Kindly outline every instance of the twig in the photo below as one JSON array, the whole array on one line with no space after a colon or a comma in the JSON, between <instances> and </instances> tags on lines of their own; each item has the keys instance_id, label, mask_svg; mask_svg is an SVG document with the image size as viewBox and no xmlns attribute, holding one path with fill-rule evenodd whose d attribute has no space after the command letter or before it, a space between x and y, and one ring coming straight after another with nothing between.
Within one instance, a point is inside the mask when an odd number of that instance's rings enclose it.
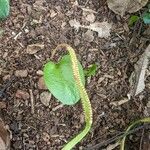
<instances>
[{"instance_id":1,"label":"twig","mask_svg":"<svg viewBox=\"0 0 150 150\"><path fill-rule=\"evenodd\" d=\"M17 39L22 33L23 32L19 32L16 36L15 34L14 40L18 40Z\"/></svg>"},{"instance_id":2,"label":"twig","mask_svg":"<svg viewBox=\"0 0 150 150\"><path fill-rule=\"evenodd\" d=\"M52 49L54 50L52 51L50 59L54 59L53 58L56 52L56 49Z\"/></svg>"},{"instance_id":3,"label":"twig","mask_svg":"<svg viewBox=\"0 0 150 150\"><path fill-rule=\"evenodd\" d=\"M63 107L65 105L61 104L57 106L52 109L52 111L54 111L58 110L58 109Z\"/></svg>"},{"instance_id":4,"label":"twig","mask_svg":"<svg viewBox=\"0 0 150 150\"><path fill-rule=\"evenodd\" d=\"M85 5L84 3L84 7L86 7L89 1L90 0L86 0Z\"/></svg>"},{"instance_id":5,"label":"twig","mask_svg":"<svg viewBox=\"0 0 150 150\"><path fill-rule=\"evenodd\" d=\"M29 90L30 94L31 106L31 112L33 115L35 111L34 106L34 98L32 90L31 89Z\"/></svg>"},{"instance_id":6,"label":"twig","mask_svg":"<svg viewBox=\"0 0 150 150\"><path fill-rule=\"evenodd\" d=\"M148 124L144 124L146 125L143 125L134 129L130 131L126 134L124 133L126 132L121 132L115 136L107 140L93 146L91 146L83 149L86 150L95 150L103 146L105 146L113 142L122 138L126 135L128 135L132 133L134 133L139 130L145 128L146 129L150 129L150 125Z\"/></svg>"},{"instance_id":7,"label":"twig","mask_svg":"<svg viewBox=\"0 0 150 150\"><path fill-rule=\"evenodd\" d=\"M119 146L120 144L121 143L117 142L113 144L109 144L106 148L106 150L112 150Z\"/></svg>"},{"instance_id":8,"label":"twig","mask_svg":"<svg viewBox=\"0 0 150 150\"><path fill-rule=\"evenodd\" d=\"M142 146L144 134L144 130L143 128L141 137L140 142L140 146L139 150L142 150Z\"/></svg>"}]
</instances>

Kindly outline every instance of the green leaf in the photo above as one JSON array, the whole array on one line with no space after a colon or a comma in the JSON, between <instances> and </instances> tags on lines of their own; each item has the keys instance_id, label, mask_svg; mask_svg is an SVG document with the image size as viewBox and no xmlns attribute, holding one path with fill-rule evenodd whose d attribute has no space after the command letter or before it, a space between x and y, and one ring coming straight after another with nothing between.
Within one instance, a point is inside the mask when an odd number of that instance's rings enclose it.
<instances>
[{"instance_id":1,"label":"green leaf","mask_svg":"<svg viewBox=\"0 0 150 150\"><path fill-rule=\"evenodd\" d=\"M143 20L145 24L150 24L150 12L145 12L143 15Z\"/></svg>"},{"instance_id":2,"label":"green leaf","mask_svg":"<svg viewBox=\"0 0 150 150\"><path fill-rule=\"evenodd\" d=\"M5 19L9 14L10 7L9 4L9 0L0 0L0 19Z\"/></svg>"},{"instance_id":3,"label":"green leaf","mask_svg":"<svg viewBox=\"0 0 150 150\"><path fill-rule=\"evenodd\" d=\"M94 76L96 73L97 69L97 65L96 64L92 64L87 70L84 70L84 72L85 76L89 77L90 76Z\"/></svg>"},{"instance_id":4,"label":"green leaf","mask_svg":"<svg viewBox=\"0 0 150 150\"><path fill-rule=\"evenodd\" d=\"M48 88L50 91L54 96L56 98L64 104L68 105L72 105L76 103L80 100L80 96L79 91L77 88L73 74L71 58L70 59L70 55L65 55L60 61L60 62L56 64L52 62L51 61L46 64L45 63L44 72L44 77L45 83ZM80 63L78 61L78 65L81 79L83 84L85 85L85 79L83 69Z\"/></svg>"},{"instance_id":5,"label":"green leaf","mask_svg":"<svg viewBox=\"0 0 150 150\"><path fill-rule=\"evenodd\" d=\"M139 19L140 17L136 15L132 15L129 20L129 21L128 25L131 26L133 26L135 22L136 23Z\"/></svg>"}]
</instances>

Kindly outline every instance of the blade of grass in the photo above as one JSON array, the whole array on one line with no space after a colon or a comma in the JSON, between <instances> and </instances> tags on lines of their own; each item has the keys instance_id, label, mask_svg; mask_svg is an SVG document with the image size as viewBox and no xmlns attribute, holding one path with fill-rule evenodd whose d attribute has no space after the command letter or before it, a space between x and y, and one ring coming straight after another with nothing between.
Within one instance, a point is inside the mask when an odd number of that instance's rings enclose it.
<instances>
[{"instance_id":1,"label":"blade of grass","mask_svg":"<svg viewBox=\"0 0 150 150\"><path fill-rule=\"evenodd\" d=\"M120 146L120 150L124 150L125 148L125 144L126 138L128 134L129 131L136 125L140 123L150 123L150 117L146 117L148 118L145 118L138 120L134 122L129 126L125 132L125 135L121 141Z\"/></svg>"}]
</instances>

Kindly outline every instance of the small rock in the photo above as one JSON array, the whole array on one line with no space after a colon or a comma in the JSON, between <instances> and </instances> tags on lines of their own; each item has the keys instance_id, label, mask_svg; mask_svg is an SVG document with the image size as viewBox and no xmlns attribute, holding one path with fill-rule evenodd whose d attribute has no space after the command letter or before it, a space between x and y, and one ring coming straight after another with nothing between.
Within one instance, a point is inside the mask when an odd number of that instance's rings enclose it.
<instances>
[{"instance_id":1,"label":"small rock","mask_svg":"<svg viewBox=\"0 0 150 150\"><path fill-rule=\"evenodd\" d=\"M49 142L50 138L50 137L48 133L44 132L43 131L42 138L44 141L49 143L50 141Z\"/></svg>"},{"instance_id":2,"label":"small rock","mask_svg":"<svg viewBox=\"0 0 150 150\"><path fill-rule=\"evenodd\" d=\"M18 77L27 77L28 73L27 70L16 70L15 72L15 76Z\"/></svg>"},{"instance_id":3,"label":"small rock","mask_svg":"<svg viewBox=\"0 0 150 150\"><path fill-rule=\"evenodd\" d=\"M19 90L18 89L15 95L17 98L25 100L29 99L30 97L29 93L25 91Z\"/></svg>"},{"instance_id":4,"label":"small rock","mask_svg":"<svg viewBox=\"0 0 150 150\"><path fill-rule=\"evenodd\" d=\"M3 77L3 81L9 80L11 76L9 75L10 74L6 75Z\"/></svg>"},{"instance_id":5,"label":"small rock","mask_svg":"<svg viewBox=\"0 0 150 150\"><path fill-rule=\"evenodd\" d=\"M27 13L30 14L32 13L32 6L31 5L27 5Z\"/></svg>"},{"instance_id":6,"label":"small rock","mask_svg":"<svg viewBox=\"0 0 150 150\"><path fill-rule=\"evenodd\" d=\"M8 55L8 52L4 52L3 57L4 60Z\"/></svg>"},{"instance_id":7,"label":"small rock","mask_svg":"<svg viewBox=\"0 0 150 150\"><path fill-rule=\"evenodd\" d=\"M92 13L91 13L86 16L86 20L92 23L95 21L95 15Z\"/></svg>"},{"instance_id":8,"label":"small rock","mask_svg":"<svg viewBox=\"0 0 150 150\"><path fill-rule=\"evenodd\" d=\"M110 46L110 48L116 47L116 43L111 43Z\"/></svg>"},{"instance_id":9,"label":"small rock","mask_svg":"<svg viewBox=\"0 0 150 150\"><path fill-rule=\"evenodd\" d=\"M40 77L38 83L38 88L41 89L46 90L47 88L45 84L44 79L43 77Z\"/></svg>"},{"instance_id":10,"label":"small rock","mask_svg":"<svg viewBox=\"0 0 150 150\"><path fill-rule=\"evenodd\" d=\"M0 109L5 109L6 107L6 103L2 101L0 103Z\"/></svg>"},{"instance_id":11,"label":"small rock","mask_svg":"<svg viewBox=\"0 0 150 150\"><path fill-rule=\"evenodd\" d=\"M43 92L40 94L40 99L43 105L48 106L49 106L49 104L51 97L51 93L49 92L45 92L47 91Z\"/></svg>"},{"instance_id":12,"label":"small rock","mask_svg":"<svg viewBox=\"0 0 150 150\"><path fill-rule=\"evenodd\" d=\"M29 30L28 29L24 29L25 33L29 33Z\"/></svg>"},{"instance_id":13,"label":"small rock","mask_svg":"<svg viewBox=\"0 0 150 150\"><path fill-rule=\"evenodd\" d=\"M80 40L76 37L74 40L74 45L77 46L80 44Z\"/></svg>"},{"instance_id":14,"label":"small rock","mask_svg":"<svg viewBox=\"0 0 150 150\"><path fill-rule=\"evenodd\" d=\"M43 75L43 71L42 70L38 70L36 73L38 74L36 75L42 76Z\"/></svg>"},{"instance_id":15,"label":"small rock","mask_svg":"<svg viewBox=\"0 0 150 150\"><path fill-rule=\"evenodd\" d=\"M84 39L89 42L92 42L94 40L94 36L92 31L90 30L88 30L84 35Z\"/></svg>"},{"instance_id":16,"label":"small rock","mask_svg":"<svg viewBox=\"0 0 150 150\"><path fill-rule=\"evenodd\" d=\"M16 36L16 34L13 30L12 32L12 35L15 36Z\"/></svg>"},{"instance_id":17,"label":"small rock","mask_svg":"<svg viewBox=\"0 0 150 150\"><path fill-rule=\"evenodd\" d=\"M149 109L150 107L150 101L148 101L147 106Z\"/></svg>"},{"instance_id":18,"label":"small rock","mask_svg":"<svg viewBox=\"0 0 150 150\"><path fill-rule=\"evenodd\" d=\"M84 123L84 118L85 118L83 114L81 114L80 117L80 122L81 124Z\"/></svg>"}]
</instances>

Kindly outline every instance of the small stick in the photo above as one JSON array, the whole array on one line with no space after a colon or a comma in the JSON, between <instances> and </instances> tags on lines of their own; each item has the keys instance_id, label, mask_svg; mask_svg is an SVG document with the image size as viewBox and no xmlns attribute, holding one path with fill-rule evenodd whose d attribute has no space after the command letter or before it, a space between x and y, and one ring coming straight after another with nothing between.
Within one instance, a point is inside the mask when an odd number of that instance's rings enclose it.
<instances>
[{"instance_id":1,"label":"small stick","mask_svg":"<svg viewBox=\"0 0 150 150\"><path fill-rule=\"evenodd\" d=\"M34 106L34 98L32 90L31 89L29 90L30 94L31 106L31 112L33 115L35 111Z\"/></svg>"},{"instance_id":2,"label":"small stick","mask_svg":"<svg viewBox=\"0 0 150 150\"><path fill-rule=\"evenodd\" d=\"M57 106L52 109L52 111L54 111L58 110L58 109L63 107L65 105L61 104Z\"/></svg>"},{"instance_id":3,"label":"small stick","mask_svg":"<svg viewBox=\"0 0 150 150\"><path fill-rule=\"evenodd\" d=\"M143 128L142 133L142 135L140 141L140 146L139 150L142 150L142 145L143 141L144 133L145 130Z\"/></svg>"}]
</instances>

